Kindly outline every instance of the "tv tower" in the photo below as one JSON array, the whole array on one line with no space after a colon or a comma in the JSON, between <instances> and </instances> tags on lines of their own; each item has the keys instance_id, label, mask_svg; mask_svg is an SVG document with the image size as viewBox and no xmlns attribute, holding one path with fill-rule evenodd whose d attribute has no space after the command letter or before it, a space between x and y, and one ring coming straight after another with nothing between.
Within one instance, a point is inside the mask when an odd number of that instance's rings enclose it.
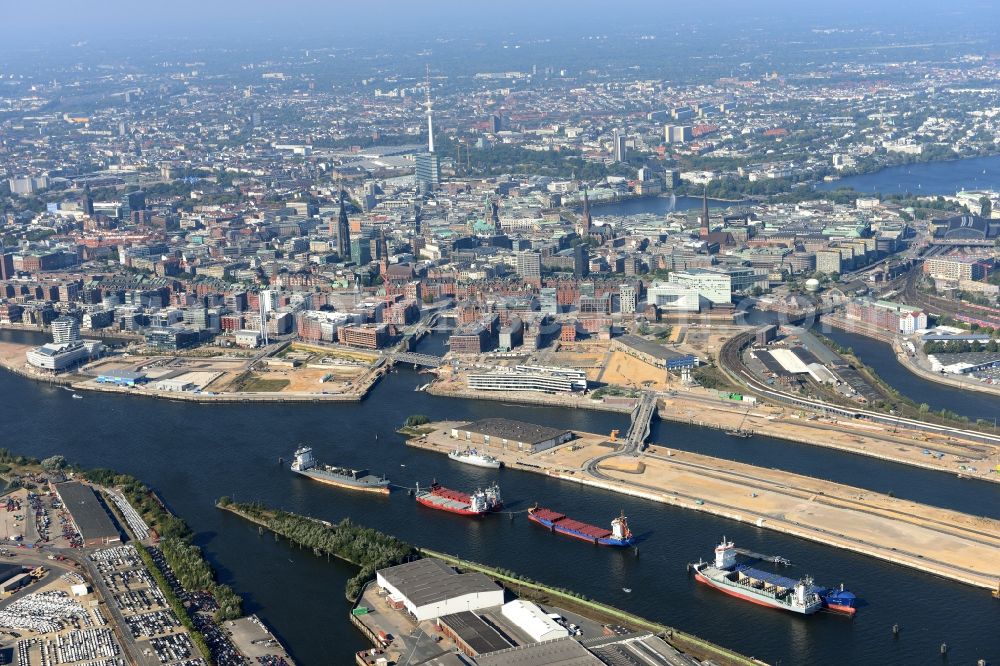
<instances>
[{"instance_id":1,"label":"tv tower","mask_svg":"<svg viewBox=\"0 0 1000 666\"><path fill-rule=\"evenodd\" d=\"M428 130L428 153L434 153L434 139L432 113L432 104L429 71L429 63L425 68L426 111Z\"/></svg>"}]
</instances>

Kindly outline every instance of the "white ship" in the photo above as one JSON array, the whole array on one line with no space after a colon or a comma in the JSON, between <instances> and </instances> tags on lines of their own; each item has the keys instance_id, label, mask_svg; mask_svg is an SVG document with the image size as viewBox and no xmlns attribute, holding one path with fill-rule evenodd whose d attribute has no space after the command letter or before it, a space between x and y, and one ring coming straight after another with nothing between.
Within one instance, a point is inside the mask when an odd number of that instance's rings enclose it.
<instances>
[{"instance_id":1,"label":"white ship","mask_svg":"<svg viewBox=\"0 0 1000 666\"><path fill-rule=\"evenodd\" d=\"M449 453L448 457L453 460L464 463L480 467L496 469L502 467L502 462L496 458L487 454L481 453L474 449L468 448L464 450L455 450Z\"/></svg>"}]
</instances>

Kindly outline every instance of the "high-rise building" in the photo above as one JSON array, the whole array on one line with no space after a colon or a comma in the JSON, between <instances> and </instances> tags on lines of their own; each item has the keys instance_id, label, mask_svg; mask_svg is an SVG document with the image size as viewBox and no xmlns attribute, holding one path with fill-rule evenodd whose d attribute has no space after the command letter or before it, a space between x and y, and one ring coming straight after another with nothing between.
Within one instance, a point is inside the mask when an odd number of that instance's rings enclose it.
<instances>
[{"instance_id":1,"label":"high-rise building","mask_svg":"<svg viewBox=\"0 0 1000 666\"><path fill-rule=\"evenodd\" d=\"M579 278L587 277L589 273L589 263L590 259L589 252L589 247L586 242L582 242L574 247L574 277Z\"/></svg>"},{"instance_id":2,"label":"high-rise building","mask_svg":"<svg viewBox=\"0 0 1000 666\"><path fill-rule=\"evenodd\" d=\"M518 275L527 280L534 279L540 279L541 275L541 257L539 252L530 250L518 252L516 269Z\"/></svg>"},{"instance_id":3,"label":"high-rise building","mask_svg":"<svg viewBox=\"0 0 1000 666\"><path fill-rule=\"evenodd\" d=\"M623 314L635 314L637 307L637 292L635 284L629 283L622 283L619 287L619 292L620 312Z\"/></svg>"},{"instance_id":4,"label":"high-rise building","mask_svg":"<svg viewBox=\"0 0 1000 666\"><path fill-rule=\"evenodd\" d=\"M341 261L345 261L351 254L351 247L349 223L345 205L345 193L341 191L339 197L339 209L337 227L337 249L338 255Z\"/></svg>"},{"instance_id":5,"label":"high-rise building","mask_svg":"<svg viewBox=\"0 0 1000 666\"><path fill-rule=\"evenodd\" d=\"M372 261L371 250L371 237L363 234L359 238L353 239L350 246L350 257L353 262L359 266L365 265Z\"/></svg>"},{"instance_id":6,"label":"high-rise building","mask_svg":"<svg viewBox=\"0 0 1000 666\"><path fill-rule=\"evenodd\" d=\"M66 316L62 316L53 320L51 324L53 343L59 344L78 341L80 338L80 329L79 322L74 318Z\"/></svg>"},{"instance_id":7,"label":"high-rise building","mask_svg":"<svg viewBox=\"0 0 1000 666\"><path fill-rule=\"evenodd\" d=\"M501 131L502 124L502 120L500 114L492 114L490 117L490 129L492 133L497 133Z\"/></svg>"},{"instance_id":8,"label":"high-rise building","mask_svg":"<svg viewBox=\"0 0 1000 666\"><path fill-rule=\"evenodd\" d=\"M613 156L615 162L624 162L626 155L626 138L620 134L620 130L616 129L613 132Z\"/></svg>"},{"instance_id":9,"label":"high-rise building","mask_svg":"<svg viewBox=\"0 0 1000 666\"><path fill-rule=\"evenodd\" d=\"M431 152L425 153L418 153L415 158L416 162L415 171L415 178L418 190L422 192L427 192L435 190L440 184L440 167L438 157L435 153Z\"/></svg>"},{"instance_id":10,"label":"high-rise building","mask_svg":"<svg viewBox=\"0 0 1000 666\"><path fill-rule=\"evenodd\" d=\"M145 194L141 189L122 195L120 205L121 220L130 221L132 217L132 212L142 210L146 208L145 199Z\"/></svg>"},{"instance_id":11,"label":"high-rise building","mask_svg":"<svg viewBox=\"0 0 1000 666\"><path fill-rule=\"evenodd\" d=\"M664 137L666 143L685 143L692 140L693 136L693 128L689 126L668 125L664 127Z\"/></svg>"}]
</instances>

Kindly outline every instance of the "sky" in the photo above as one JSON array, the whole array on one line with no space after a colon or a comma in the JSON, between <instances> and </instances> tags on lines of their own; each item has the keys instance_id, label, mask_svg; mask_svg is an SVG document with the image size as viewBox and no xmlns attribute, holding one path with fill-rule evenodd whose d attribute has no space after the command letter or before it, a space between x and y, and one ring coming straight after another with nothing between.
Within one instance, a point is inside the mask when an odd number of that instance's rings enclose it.
<instances>
[{"instance_id":1,"label":"sky","mask_svg":"<svg viewBox=\"0 0 1000 666\"><path fill-rule=\"evenodd\" d=\"M370 0L366 2L344 2L340 0L137 0L5 0L3 14L6 29L0 49L33 44L102 40L210 39L233 43L241 40L314 38L322 36L353 42L382 40L399 33L500 35L505 34L541 35L555 31L587 32L625 28L660 30L691 21L718 21L721 29L738 29L742 21L842 23L867 21L891 27L917 22L927 26L968 22L971 28L1000 20L999 3L984 0L811 0L704 0L696 3L674 0L636 0L623 4L592 0Z\"/></svg>"}]
</instances>

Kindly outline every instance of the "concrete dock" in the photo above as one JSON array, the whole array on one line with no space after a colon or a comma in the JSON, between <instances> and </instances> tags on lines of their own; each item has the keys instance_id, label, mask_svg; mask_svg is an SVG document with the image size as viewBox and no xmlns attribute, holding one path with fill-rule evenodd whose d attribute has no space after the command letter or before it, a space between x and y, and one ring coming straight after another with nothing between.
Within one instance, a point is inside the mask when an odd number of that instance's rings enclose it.
<instances>
[{"instance_id":1,"label":"concrete dock","mask_svg":"<svg viewBox=\"0 0 1000 666\"><path fill-rule=\"evenodd\" d=\"M615 447L604 436L577 432L578 439L537 454L525 454L493 447L485 448L511 468L540 473L641 498L706 512L879 558L975 586L996 590L1000 584L1000 521L920 504L841 484L652 445L640 457L624 456L606 457ZM448 424L437 424L435 431L409 441L411 445L445 454L463 444L451 438Z\"/></svg>"}]
</instances>

